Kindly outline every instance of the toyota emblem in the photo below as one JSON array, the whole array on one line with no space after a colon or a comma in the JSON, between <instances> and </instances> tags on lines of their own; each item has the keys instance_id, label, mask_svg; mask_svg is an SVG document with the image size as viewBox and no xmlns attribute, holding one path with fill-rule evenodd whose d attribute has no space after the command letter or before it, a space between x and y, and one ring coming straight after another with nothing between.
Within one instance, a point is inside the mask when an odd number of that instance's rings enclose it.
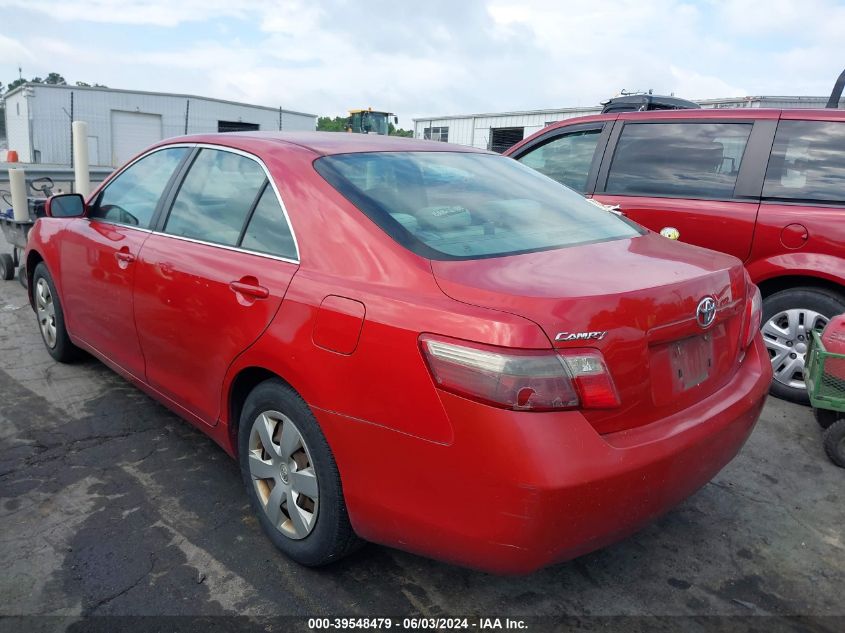
<instances>
[{"instance_id":1,"label":"toyota emblem","mask_svg":"<svg viewBox=\"0 0 845 633\"><path fill-rule=\"evenodd\" d=\"M696 319L701 328L706 329L713 323L716 313L716 300L712 297L709 296L702 299L699 303L696 310Z\"/></svg>"}]
</instances>

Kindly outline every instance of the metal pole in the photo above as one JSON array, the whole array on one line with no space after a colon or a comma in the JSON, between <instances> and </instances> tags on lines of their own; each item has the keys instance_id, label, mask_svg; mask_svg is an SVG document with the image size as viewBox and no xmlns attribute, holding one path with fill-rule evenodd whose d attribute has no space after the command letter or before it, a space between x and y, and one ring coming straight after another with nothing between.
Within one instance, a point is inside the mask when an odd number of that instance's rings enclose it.
<instances>
[{"instance_id":1,"label":"metal pole","mask_svg":"<svg viewBox=\"0 0 845 633\"><path fill-rule=\"evenodd\" d=\"M835 83L834 87L827 104L825 108L830 108L835 109L839 107L839 101L843 91L843 87L845 87L845 70L840 75Z\"/></svg>"},{"instance_id":2,"label":"metal pole","mask_svg":"<svg viewBox=\"0 0 845 633\"><path fill-rule=\"evenodd\" d=\"M71 139L70 147L71 165L72 169L75 165L74 156L74 134L73 130L74 112L74 94L71 90L70 97L70 141Z\"/></svg>"},{"instance_id":3,"label":"metal pole","mask_svg":"<svg viewBox=\"0 0 845 633\"><path fill-rule=\"evenodd\" d=\"M190 109L190 100L186 100L186 108L185 119L184 134L187 135L188 133L189 107Z\"/></svg>"},{"instance_id":4,"label":"metal pole","mask_svg":"<svg viewBox=\"0 0 845 633\"><path fill-rule=\"evenodd\" d=\"M283 127L283 117L282 115L283 113L281 105L279 108L279 131L282 131Z\"/></svg>"}]
</instances>

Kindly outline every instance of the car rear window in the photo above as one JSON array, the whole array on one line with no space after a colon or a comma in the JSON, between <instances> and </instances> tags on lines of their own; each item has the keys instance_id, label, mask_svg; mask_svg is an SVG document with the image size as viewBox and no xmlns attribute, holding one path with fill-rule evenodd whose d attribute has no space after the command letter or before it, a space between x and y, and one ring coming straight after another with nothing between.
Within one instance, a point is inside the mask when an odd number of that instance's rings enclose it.
<instances>
[{"instance_id":1,"label":"car rear window","mask_svg":"<svg viewBox=\"0 0 845 633\"><path fill-rule=\"evenodd\" d=\"M328 156L315 161L315 168L335 188L398 242L418 254L433 259L473 259L508 255L632 237L642 234L642 230L632 223L601 209L570 189L510 158L480 153L436 152L378 152Z\"/></svg>"},{"instance_id":2,"label":"car rear window","mask_svg":"<svg viewBox=\"0 0 845 633\"><path fill-rule=\"evenodd\" d=\"M783 120L779 123L766 175L763 196L769 198L802 201L812 201L845 203L845 122Z\"/></svg>"}]
</instances>

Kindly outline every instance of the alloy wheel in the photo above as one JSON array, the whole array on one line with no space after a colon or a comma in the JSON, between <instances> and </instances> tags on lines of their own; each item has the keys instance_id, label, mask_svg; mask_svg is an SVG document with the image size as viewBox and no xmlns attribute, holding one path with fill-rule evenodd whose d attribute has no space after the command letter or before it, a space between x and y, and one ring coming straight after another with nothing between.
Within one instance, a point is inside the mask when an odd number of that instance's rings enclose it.
<instances>
[{"instance_id":1,"label":"alloy wheel","mask_svg":"<svg viewBox=\"0 0 845 633\"><path fill-rule=\"evenodd\" d=\"M807 349L810 341L812 331L821 331L828 322L828 318L817 312L807 309L788 309L775 314L764 324L762 331L764 342L768 350L774 373L774 380L788 387L799 389L805 389L804 369Z\"/></svg>"},{"instance_id":2,"label":"alloy wheel","mask_svg":"<svg viewBox=\"0 0 845 633\"><path fill-rule=\"evenodd\" d=\"M310 453L303 436L291 419L278 411L265 411L254 420L249 439L248 464L254 487L266 515L274 527L287 537L296 540L302 539L309 535L315 526L319 508L319 486Z\"/></svg>"},{"instance_id":3,"label":"alloy wheel","mask_svg":"<svg viewBox=\"0 0 845 633\"><path fill-rule=\"evenodd\" d=\"M45 279L42 276L37 282L35 292L36 310L40 328L45 342L50 349L55 348L57 340L57 332L55 306L49 286Z\"/></svg>"}]
</instances>

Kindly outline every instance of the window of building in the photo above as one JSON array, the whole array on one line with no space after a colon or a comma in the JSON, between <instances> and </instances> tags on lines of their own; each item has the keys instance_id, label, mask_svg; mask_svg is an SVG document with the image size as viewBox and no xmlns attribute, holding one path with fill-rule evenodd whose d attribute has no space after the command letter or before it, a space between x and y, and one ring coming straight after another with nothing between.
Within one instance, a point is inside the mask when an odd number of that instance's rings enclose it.
<instances>
[{"instance_id":1,"label":"window of building","mask_svg":"<svg viewBox=\"0 0 845 633\"><path fill-rule=\"evenodd\" d=\"M614 153L606 186L606 193L629 195L650 195L695 198L732 198L743 154L752 128L752 123L687 123L642 123L625 125Z\"/></svg>"},{"instance_id":2,"label":"window of building","mask_svg":"<svg viewBox=\"0 0 845 633\"><path fill-rule=\"evenodd\" d=\"M845 202L845 124L838 122L783 120L779 123L767 170L763 193L763 197L794 200Z\"/></svg>"},{"instance_id":3,"label":"window of building","mask_svg":"<svg viewBox=\"0 0 845 633\"><path fill-rule=\"evenodd\" d=\"M264 185L266 176L258 162L244 156L226 151L202 149L194 161L183 182L175 199L164 229L169 234L232 246L237 244L247 216Z\"/></svg>"},{"instance_id":4,"label":"window of building","mask_svg":"<svg viewBox=\"0 0 845 633\"><path fill-rule=\"evenodd\" d=\"M258 131L260 128L259 124L243 122L237 121L238 122L228 121L218 121L218 133L245 131Z\"/></svg>"},{"instance_id":5,"label":"window of building","mask_svg":"<svg viewBox=\"0 0 845 633\"><path fill-rule=\"evenodd\" d=\"M432 140L444 142L448 142L449 127L431 127L427 128L424 128L424 139L428 140Z\"/></svg>"},{"instance_id":6,"label":"window of building","mask_svg":"<svg viewBox=\"0 0 845 633\"><path fill-rule=\"evenodd\" d=\"M504 152L524 138L524 127L510 127L508 128L491 128L490 133L490 140L488 149L500 153Z\"/></svg>"},{"instance_id":7,"label":"window of building","mask_svg":"<svg viewBox=\"0 0 845 633\"><path fill-rule=\"evenodd\" d=\"M542 145L535 147L518 158L520 162L581 193L586 191L588 175L601 131L601 127L593 130L584 130L558 136Z\"/></svg>"}]
</instances>

